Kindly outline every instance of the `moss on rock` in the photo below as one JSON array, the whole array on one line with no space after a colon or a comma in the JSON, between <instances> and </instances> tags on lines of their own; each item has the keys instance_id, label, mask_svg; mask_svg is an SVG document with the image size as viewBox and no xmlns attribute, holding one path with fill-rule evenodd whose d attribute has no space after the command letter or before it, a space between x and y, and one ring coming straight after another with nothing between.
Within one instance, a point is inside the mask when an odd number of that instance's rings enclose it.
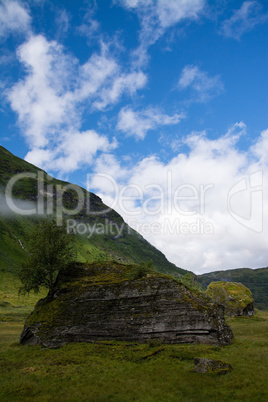
<instances>
[{"instance_id":1,"label":"moss on rock","mask_svg":"<svg viewBox=\"0 0 268 402\"><path fill-rule=\"evenodd\" d=\"M251 291L247 287L240 283L232 282L219 281L215 282L211 282L208 287L206 293L214 302L223 306L224 306L226 315L231 317L234 316L250 316L254 314L254 302L253 297Z\"/></svg>"}]
</instances>

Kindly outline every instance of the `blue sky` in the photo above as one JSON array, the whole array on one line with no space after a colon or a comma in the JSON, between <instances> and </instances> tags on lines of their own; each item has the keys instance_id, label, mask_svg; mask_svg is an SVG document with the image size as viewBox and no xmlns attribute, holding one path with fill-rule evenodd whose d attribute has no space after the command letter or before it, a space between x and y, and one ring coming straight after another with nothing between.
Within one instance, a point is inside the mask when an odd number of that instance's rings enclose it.
<instances>
[{"instance_id":1,"label":"blue sky","mask_svg":"<svg viewBox=\"0 0 268 402\"><path fill-rule=\"evenodd\" d=\"M1 144L13 153L42 168L52 175L81 185L100 195L104 202L116 209L130 225L166 254L169 260L182 267L200 273L227 268L267 266L268 257L267 236L268 174L267 67L268 2L263 0L244 1L166 0L103 0L97 1L1 0L0 4Z\"/></svg>"}]
</instances>

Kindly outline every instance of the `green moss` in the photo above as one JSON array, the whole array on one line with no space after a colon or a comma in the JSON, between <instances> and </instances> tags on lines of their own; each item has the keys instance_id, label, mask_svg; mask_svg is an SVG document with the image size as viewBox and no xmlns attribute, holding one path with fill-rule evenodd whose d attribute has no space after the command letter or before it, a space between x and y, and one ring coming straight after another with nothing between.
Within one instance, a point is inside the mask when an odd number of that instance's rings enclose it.
<instances>
[{"instance_id":1,"label":"green moss","mask_svg":"<svg viewBox=\"0 0 268 402\"><path fill-rule=\"evenodd\" d=\"M39 306L34 310L28 318L26 322L27 325L30 325L42 322L43 324L44 322L46 326L50 326L57 322L60 317L64 312L64 302L56 298L56 299L49 302L45 302L47 300L43 298L44 302L44 303L39 302Z\"/></svg>"},{"instance_id":2,"label":"green moss","mask_svg":"<svg viewBox=\"0 0 268 402\"><path fill-rule=\"evenodd\" d=\"M251 291L246 287L240 283L220 281L216 282L212 282L207 289L206 294L210 297L217 303L223 305L226 309L227 313L234 314L236 313L236 311L245 309L248 305L254 302Z\"/></svg>"},{"instance_id":3,"label":"green moss","mask_svg":"<svg viewBox=\"0 0 268 402\"><path fill-rule=\"evenodd\" d=\"M232 270L213 272L208 274L204 274L198 277L198 281L207 287L210 282L215 281L227 281L232 282L241 283L250 289L252 293L255 303L256 307L260 309L268 309L268 293L266 285L268 281L268 268L253 269L245 268L240 269L230 269Z\"/></svg>"}]
</instances>

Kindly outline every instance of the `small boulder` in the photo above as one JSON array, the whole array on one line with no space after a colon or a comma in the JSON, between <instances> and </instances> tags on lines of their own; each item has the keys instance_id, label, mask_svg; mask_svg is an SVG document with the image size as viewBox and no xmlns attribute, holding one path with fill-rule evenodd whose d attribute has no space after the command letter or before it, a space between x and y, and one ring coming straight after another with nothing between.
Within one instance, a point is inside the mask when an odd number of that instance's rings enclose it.
<instances>
[{"instance_id":1,"label":"small boulder","mask_svg":"<svg viewBox=\"0 0 268 402\"><path fill-rule=\"evenodd\" d=\"M220 281L216 282L211 282L208 287L206 293L214 302L225 307L225 314L230 317L239 316L252 316L254 313L254 302L253 297L251 291L247 287L240 283Z\"/></svg>"},{"instance_id":2,"label":"small boulder","mask_svg":"<svg viewBox=\"0 0 268 402\"><path fill-rule=\"evenodd\" d=\"M218 360L209 359L205 358L195 358L194 361L195 366L194 368L194 372L202 373L206 374L205 373L221 375L227 374L229 372L233 370L231 364Z\"/></svg>"}]
</instances>

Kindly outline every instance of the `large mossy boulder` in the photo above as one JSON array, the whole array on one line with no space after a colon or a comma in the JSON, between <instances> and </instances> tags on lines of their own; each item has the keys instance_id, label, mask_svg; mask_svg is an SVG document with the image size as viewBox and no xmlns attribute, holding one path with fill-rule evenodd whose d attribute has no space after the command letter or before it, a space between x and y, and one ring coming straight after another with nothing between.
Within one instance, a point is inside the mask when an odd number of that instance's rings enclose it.
<instances>
[{"instance_id":1,"label":"large mossy boulder","mask_svg":"<svg viewBox=\"0 0 268 402\"><path fill-rule=\"evenodd\" d=\"M166 343L203 343L219 345L225 345L230 344L233 336L232 332L225 322L223 308L214 303L199 292L194 293L182 284L170 277L153 271L149 273L134 266L125 265L117 263L105 262L107 263L80 264L76 263L72 265L58 276L56 289L53 295L38 302L34 310L27 319L21 337L21 344L40 344L46 347L58 347L68 342L88 342L110 340L138 341L142 342L152 339L158 339Z\"/></svg>"},{"instance_id":2,"label":"large mossy boulder","mask_svg":"<svg viewBox=\"0 0 268 402\"><path fill-rule=\"evenodd\" d=\"M251 291L247 287L240 283L220 281L215 282L211 282L208 287L206 293L214 302L225 307L225 314L230 317L237 316L252 316L254 313L254 302L253 297Z\"/></svg>"}]
</instances>

